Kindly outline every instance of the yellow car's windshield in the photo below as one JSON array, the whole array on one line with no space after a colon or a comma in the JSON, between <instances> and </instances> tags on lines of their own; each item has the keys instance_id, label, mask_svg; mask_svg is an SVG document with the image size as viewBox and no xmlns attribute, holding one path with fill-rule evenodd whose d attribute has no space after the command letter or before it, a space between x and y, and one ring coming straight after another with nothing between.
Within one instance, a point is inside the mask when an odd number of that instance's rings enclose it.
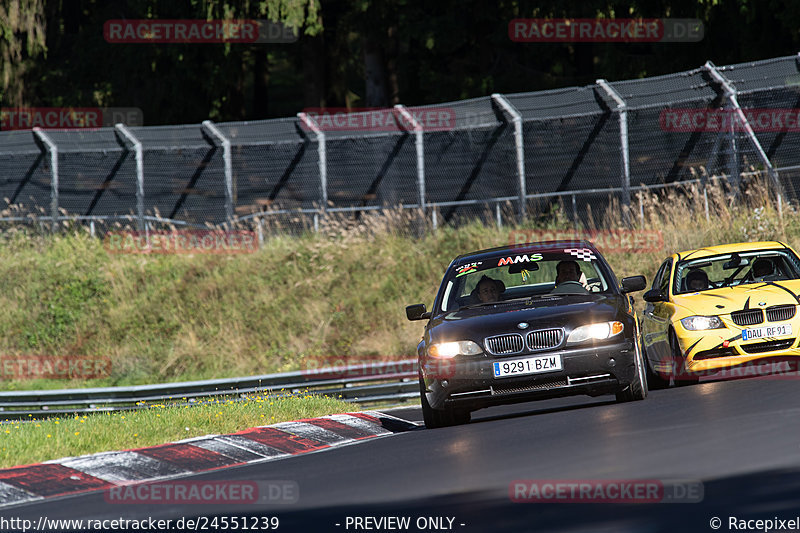
<instances>
[{"instance_id":1,"label":"yellow car's windshield","mask_svg":"<svg viewBox=\"0 0 800 533\"><path fill-rule=\"evenodd\" d=\"M787 248L777 250L764 250L726 254L682 261L677 264L675 272L673 291L676 294L692 293L724 287L728 287L751 283L759 283L792 279L800 279L800 260Z\"/></svg>"}]
</instances>

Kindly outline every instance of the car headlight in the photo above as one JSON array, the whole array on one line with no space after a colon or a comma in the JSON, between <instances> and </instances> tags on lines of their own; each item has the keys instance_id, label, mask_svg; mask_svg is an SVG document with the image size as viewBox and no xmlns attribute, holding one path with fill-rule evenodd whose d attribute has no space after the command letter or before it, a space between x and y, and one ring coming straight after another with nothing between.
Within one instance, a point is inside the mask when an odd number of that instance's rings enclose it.
<instances>
[{"instance_id":1,"label":"car headlight","mask_svg":"<svg viewBox=\"0 0 800 533\"><path fill-rule=\"evenodd\" d=\"M724 328L725 326L718 316L690 316L680 320L681 323L686 330L695 331Z\"/></svg>"},{"instance_id":2,"label":"car headlight","mask_svg":"<svg viewBox=\"0 0 800 533\"><path fill-rule=\"evenodd\" d=\"M466 340L468 341L461 341L437 343L433 344L428 347L428 354L432 357L444 359L452 358L458 355L476 355L482 353L482 350L478 344L472 341Z\"/></svg>"},{"instance_id":3,"label":"car headlight","mask_svg":"<svg viewBox=\"0 0 800 533\"><path fill-rule=\"evenodd\" d=\"M623 323L618 321L605 322L585 325L574 329L570 334L567 340L567 344L574 344L590 340L604 340L615 336L619 334L623 331L624 327Z\"/></svg>"}]
</instances>

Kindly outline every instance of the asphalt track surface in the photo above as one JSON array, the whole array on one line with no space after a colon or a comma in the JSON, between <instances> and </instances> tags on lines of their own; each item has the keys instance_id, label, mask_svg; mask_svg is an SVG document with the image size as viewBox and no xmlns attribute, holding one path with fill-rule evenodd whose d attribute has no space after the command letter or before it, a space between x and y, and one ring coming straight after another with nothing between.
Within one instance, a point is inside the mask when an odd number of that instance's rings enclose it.
<instances>
[{"instance_id":1,"label":"asphalt track surface","mask_svg":"<svg viewBox=\"0 0 800 533\"><path fill-rule=\"evenodd\" d=\"M299 500L293 504L264 507L242 504L235 507L188 505L135 505L108 503L102 493L91 493L4 509L0 516L8 518L165 518L229 516L278 516L278 531L464 531L653 532L714 531L709 524L715 516L723 522L718 531L731 531L728 518L790 520L800 516L800 377L767 377L703 383L698 385L651 392L647 400L617 405L611 397L560 399L493 408L473 413L473 422L464 426L426 431L424 427L352 445L261 464L231 468L193 476L191 480L291 480L299 485ZM508 487L516 480L600 480L683 480L702 483L703 495L700 503L512 503ZM362 522L363 527L354 527L355 517L410 517L409 527L378 529L375 522ZM391 414L422 424L419 408L392 410ZM416 522L427 517L447 517L440 524Z\"/></svg>"}]
</instances>

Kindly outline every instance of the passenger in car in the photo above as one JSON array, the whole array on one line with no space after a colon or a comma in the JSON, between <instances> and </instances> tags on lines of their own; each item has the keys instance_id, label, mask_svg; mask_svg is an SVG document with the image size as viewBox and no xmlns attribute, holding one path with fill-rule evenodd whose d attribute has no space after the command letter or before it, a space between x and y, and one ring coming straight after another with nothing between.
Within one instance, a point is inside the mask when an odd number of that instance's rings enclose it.
<instances>
[{"instance_id":1,"label":"passenger in car","mask_svg":"<svg viewBox=\"0 0 800 533\"><path fill-rule=\"evenodd\" d=\"M502 281L493 279L485 275L482 276L472 294L477 299L479 303L485 303L497 301L501 300L501 295L505 290L505 286Z\"/></svg>"},{"instance_id":2,"label":"passenger in car","mask_svg":"<svg viewBox=\"0 0 800 533\"><path fill-rule=\"evenodd\" d=\"M709 283L707 274L703 270L695 269L689 272L686 277L686 286L689 291L700 291L708 289Z\"/></svg>"}]
</instances>

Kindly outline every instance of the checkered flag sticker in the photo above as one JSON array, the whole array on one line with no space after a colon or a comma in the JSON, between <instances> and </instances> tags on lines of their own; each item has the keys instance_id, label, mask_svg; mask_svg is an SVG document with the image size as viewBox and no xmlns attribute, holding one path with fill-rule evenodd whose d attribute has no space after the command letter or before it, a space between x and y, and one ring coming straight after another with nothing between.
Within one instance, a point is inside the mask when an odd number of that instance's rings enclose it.
<instances>
[{"instance_id":1,"label":"checkered flag sticker","mask_svg":"<svg viewBox=\"0 0 800 533\"><path fill-rule=\"evenodd\" d=\"M591 249L583 248L570 248L563 251L574 256L583 261L592 260L596 259L596 257Z\"/></svg>"}]
</instances>

